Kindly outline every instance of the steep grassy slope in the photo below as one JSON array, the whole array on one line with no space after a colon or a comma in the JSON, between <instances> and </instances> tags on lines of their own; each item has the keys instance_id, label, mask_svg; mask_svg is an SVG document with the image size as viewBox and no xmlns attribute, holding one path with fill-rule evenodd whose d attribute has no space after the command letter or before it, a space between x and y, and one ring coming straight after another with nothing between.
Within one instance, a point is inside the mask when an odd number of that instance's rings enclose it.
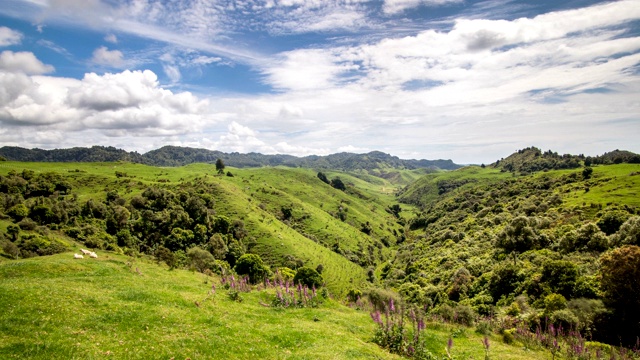
<instances>
[{"instance_id":1,"label":"steep grassy slope","mask_svg":"<svg viewBox=\"0 0 640 360\"><path fill-rule=\"evenodd\" d=\"M3 310L0 320L0 357L4 359L102 359L106 358L155 359L399 359L370 342L375 327L367 312L353 310L328 299L319 308L278 309L261 305L269 302L274 293L256 290L241 294L243 302L232 301L221 286L218 279L183 270L169 270L146 260L101 252L98 259L73 260L71 253L20 260L0 260L0 306ZM427 329L427 346L442 357L447 339L454 334L452 353L459 359L483 358L481 336L468 329L430 323ZM497 336L490 336L492 358L521 360L546 358L544 353L502 344ZM209 296L212 284L217 286L215 295Z\"/></svg>"}]
</instances>

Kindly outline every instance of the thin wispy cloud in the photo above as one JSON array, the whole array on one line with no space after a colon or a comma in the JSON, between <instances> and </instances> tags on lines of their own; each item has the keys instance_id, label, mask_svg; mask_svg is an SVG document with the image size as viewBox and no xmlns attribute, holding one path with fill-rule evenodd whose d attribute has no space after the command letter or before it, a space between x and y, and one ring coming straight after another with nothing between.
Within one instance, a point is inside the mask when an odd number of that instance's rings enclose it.
<instances>
[{"instance_id":1,"label":"thin wispy cloud","mask_svg":"<svg viewBox=\"0 0 640 360\"><path fill-rule=\"evenodd\" d=\"M16 31L4 26L0 26L0 46L7 46L19 44L21 41L23 36L21 32Z\"/></svg>"}]
</instances>

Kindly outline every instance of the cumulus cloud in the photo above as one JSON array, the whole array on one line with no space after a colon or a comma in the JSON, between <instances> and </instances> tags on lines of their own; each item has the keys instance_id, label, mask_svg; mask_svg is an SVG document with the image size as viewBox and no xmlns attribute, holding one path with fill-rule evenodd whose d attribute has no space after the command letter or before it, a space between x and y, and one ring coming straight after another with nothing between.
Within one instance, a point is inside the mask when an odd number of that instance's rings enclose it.
<instances>
[{"instance_id":1,"label":"cumulus cloud","mask_svg":"<svg viewBox=\"0 0 640 360\"><path fill-rule=\"evenodd\" d=\"M0 113L0 122L10 126L31 125L48 126L50 131L67 131L74 132L101 129L111 136L159 136L189 133L199 130L205 122L211 124L216 121L209 116L209 101L200 99L188 92L174 93L159 86L156 75L148 70L143 71L125 71L121 73L100 75L94 73L86 74L82 80L78 80L43 76L31 77L21 74L12 74L0 73L0 99L2 106Z\"/></svg>"},{"instance_id":2,"label":"cumulus cloud","mask_svg":"<svg viewBox=\"0 0 640 360\"><path fill-rule=\"evenodd\" d=\"M30 52L16 52L5 50L0 55L0 71L17 72L23 72L27 74L42 74L54 71L53 66L45 64L38 60L34 54Z\"/></svg>"},{"instance_id":3,"label":"cumulus cloud","mask_svg":"<svg viewBox=\"0 0 640 360\"><path fill-rule=\"evenodd\" d=\"M7 46L19 44L21 42L23 35L19 32L3 26L0 26L0 46Z\"/></svg>"},{"instance_id":4,"label":"cumulus cloud","mask_svg":"<svg viewBox=\"0 0 640 360\"><path fill-rule=\"evenodd\" d=\"M122 52L118 50L109 50L107 47L103 46L94 50L93 55L91 61L96 64L103 65L115 68L118 68L124 65L124 57Z\"/></svg>"}]
</instances>

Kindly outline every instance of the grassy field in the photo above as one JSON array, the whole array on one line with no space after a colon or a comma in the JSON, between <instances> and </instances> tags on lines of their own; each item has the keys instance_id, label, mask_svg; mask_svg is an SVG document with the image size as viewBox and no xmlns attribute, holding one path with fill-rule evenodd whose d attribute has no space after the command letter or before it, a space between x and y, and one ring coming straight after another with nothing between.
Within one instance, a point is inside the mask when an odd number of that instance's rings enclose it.
<instances>
[{"instance_id":1,"label":"grassy field","mask_svg":"<svg viewBox=\"0 0 640 360\"><path fill-rule=\"evenodd\" d=\"M256 290L242 294L243 302L232 301L220 286L219 279L184 270L169 270L150 261L101 252L98 259L74 260L71 253L21 260L0 260L0 306L3 310L0 320L0 359L102 359L107 358L152 359L397 359L371 342L375 326L366 311L357 311L330 299L318 308L278 309L264 306L270 299L270 293ZM460 328L432 323L427 330L428 345L434 353L442 355L448 338L453 335L454 346L452 351L457 359L481 359L484 355L480 337L470 328ZM490 339L492 359L543 359L545 355L500 343L499 336L495 335ZM213 282L218 286L215 295L207 298Z\"/></svg>"}]
</instances>

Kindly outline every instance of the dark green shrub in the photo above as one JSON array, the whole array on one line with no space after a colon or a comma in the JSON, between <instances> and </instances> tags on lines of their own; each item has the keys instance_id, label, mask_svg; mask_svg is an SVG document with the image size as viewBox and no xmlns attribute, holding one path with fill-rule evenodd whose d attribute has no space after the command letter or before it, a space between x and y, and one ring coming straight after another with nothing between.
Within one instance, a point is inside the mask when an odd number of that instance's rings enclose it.
<instances>
[{"instance_id":1,"label":"dark green shrub","mask_svg":"<svg viewBox=\"0 0 640 360\"><path fill-rule=\"evenodd\" d=\"M360 290L351 288L347 294L347 299L351 302L355 302L362 297L362 293Z\"/></svg>"},{"instance_id":2,"label":"dark green shrub","mask_svg":"<svg viewBox=\"0 0 640 360\"><path fill-rule=\"evenodd\" d=\"M573 299L567 303L567 308L579 319L578 330L587 335L591 335L597 331L595 327L595 320L600 316L607 311L602 301L601 300L580 298L578 299Z\"/></svg>"},{"instance_id":3,"label":"dark green shrub","mask_svg":"<svg viewBox=\"0 0 640 360\"><path fill-rule=\"evenodd\" d=\"M546 262L543 266L541 281L547 284L551 290L551 291L562 295L566 298L571 298L573 295L573 290L578 278L578 270L577 265L569 261L563 260L554 260Z\"/></svg>"},{"instance_id":4,"label":"dark green shrub","mask_svg":"<svg viewBox=\"0 0 640 360\"><path fill-rule=\"evenodd\" d=\"M319 289L323 283L323 279L321 275L314 269L307 267L302 267L298 269L296 274L293 280L295 285L300 283L310 288L314 287Z\"/></svg>"},{"instance_id":5,"label":"dark green shrub","mask_svg":"<svg viewBox=\"0 0 640 360\"><path fill-rule=\"evenodd\" d=\"M578 318L571 310L567 309L560 310L554 311L551 315L549 320L557 327L561 327L566 330L577 329L579 322Z\"/></svg>"},{"instance_id":6,"label":"dark green shrub","mask_svg":"<svg viewBox=\"0 0 640 360\"><path fill-rule=\"evenodd\" d=\"M475 332L479 334L487 336L491 334L493 331L493 327L490 321L484 320L480 320L476 325Z\"/></svg>"},{"instance_id":7,"label":"dark green shrub","mask_svg":"<svg viewBox=\"0 0 640 360\"><path fill-rule=\"evenodd\" d=\"M425 294L421 287L417 284L413 283L408 283L408 282L401 285L398 289L398 291L404 300L409 303L420 304L425 304Z\"/></svg>"},{"instance_id":8,"label":"dark green shrub","mask_svg":"<svg viewBox=\"0 0 640 360\"><path fill-rule=\"evenodd\" d=\"M23 204L25 203L19 203L10 208L7 212L7 216L8 215L15 221L19 221L28 216L29 212L29 209Z\"/></svg>"},{"instance_id":9,"label":"dark green shrub","mask_svg":"<svg viewBox=\"0 0 640 360\"><path fill-rule=\"evenodd\" d=\"M524 280L524 276L520 272L520 268L510 263L507 263L495 268L489 280L488 288L491 295L495 301L514 292L519 285Z\"/></svg>"},{"instance_id":10,"label":"dark green shrub","mask_svg":"<svg viewBox=\"0 0 640 360\"><path fill-rule=\"evenodd\" d=\"M9 257L13 259L17 259L18 258L20 253L20 249L12 242L8 240L4 239L0 239L0 248L1 246L3 252Z\"/></svg>"},{"instance_id":11,"label":"dark green shrub","mask_svg":"<svg viewBox=\"0 0 640 360\"><path fill-rule=\"evenodd\" d=\"M371 304L379 311L383 312L389 303L392 298L395 303L399 303L399 299L397 294L389 290L377 288L373 288L366 290L365 294Z\"/></svg>"},{"instance_id":12,"label":"dark green shrub","mask_svg":"<svg viewBox=\"0 0 640 360\"><path fill-rule=\"evenodd\" d=\"M628 245L633 245L640 246L640 216L633 216L623 223L620 228L616 234L612 235L612 243L617 246Z\"/></svg>"},{"instance_id":13,"label":"dark green shrub","mask_svg":"<svg viewBox=\"0 0 640 360\"><path fill-rule=\"evenodd\" d=\"M545 312L548 314L552 313L556 311L565 309L567 305L567 301L565 297L560 294L554 294L547 295L544 299Z\"/></svg>"},{"instance_id":14,"label":"dark green shrub","mask_svg":"<svg viewBox=\"0 0 640 360\"><path fill-rule=\"evenodd\" d=\"M453 322L455 318L456 314L456 313L454 308L447 304L441 304L440 306L435 309L435 313L441 317L445 321L449 322Z\"/></svg>"},{"instance_id":15,"label":"dark green shrub","mask_svg":"<svg viewBox=\"0 0 640 360\"><path fill-rule=\"evenodd\" d=\"M215 259L211 271L219 275L226 275L230 273L231 271L231 266L226 262L227 261Z\"/></svg>"},{"instance_id":16,"label":"dark green shrub","mask_svg":"<svg viewBox=\"0 0 640 360\"><path fill-rule=\"evenodd\" d=\"M198 272L203 272L208 269L213 271L215 264L215 259L211 253L198 247L193 247L187 251L187 256L189 259L191 266L195 268Z\"/></svg>"},{"instance_id":17,"label":"dark green shrub","mask_svg":"<svg viewBox=\"0 0 640 360\"><path fill-rule=\"evenodd\" d=\"M52 239L34 234L23 234L20 239L16 244L20 249L23 254L44 256L45 255L51 255L67 251L68 247L54 239ZM27 255L22 257L28 257Z\"/></svg>"},{"instance_id":18,"label":"dark green shrub","mask_svg":"<svg viewBox=\"0 0 640 360\"><path fill-rule=\"evenodd\" d=\"M163 246L159 246L156 250L154 254L158 262L162 262L166 263L169 267L171 269L175 269L178 265L178 260L174 253L172 252L168 249Z\"/></svg>"},{"instance_id":19,"label":"dark green shrub","mask_svg":"<svg viewBox=\"0 0 640 360\"><path fill-rule=\"evenodd\" d=\"M515 342L515 338L514 333L515 335L516 329L514 328L512 329L506 329L502 331L502 338L504 343L507 344L512 344Z\"/></svg>"},{"instance_id":20,"label":"dark green shrub","mask_svg":"<svg viewBox=\"0 0 640 360\"><path fill-rule=\"evenodd\" d=\"M207 244L206 243L206 248L213 256L216 259L222 260L225 259L229 250L221 234L217 233L210 237Z\"/></svg>"},{"instance_id":21,"label":"dark green shrub","mask_svg":"<svg viewBox=\"0 0 640 360\"><path fill-rule=\"evenodd\" d=\"M256 254L243 254L237 261L234 267L235 272L240 275L247 275L251 283L255 284L264 280L264 278L270 276L270 271L268 267L264 263L260 256Z\"/></svg>"},{"instance_id":22,"label":"dark green shrub","mask_svg":"<svg viewBox=\"0 0 640 360\"><path fill-rule=\"evenodd\" d=\"M27 217L26 217L16 224L20 227L21 230L34 230L37 228L38 224L31 219Z\"/></svg>"},{"instance_id":23,"label":"dark green shrub","mask_svg":"<svg viewBox=\"0 0 640 360\"><path fill-rule=\"evenodd\" d=\"M630 217L629 213L625 211L617 210L612 211L608 211L598 220L597 225L606 235L611 235L617 232L620 228Z\"/></svg>"},{"instance_id":24,"label":"dark green shrub","mask_svg":"<svg viewBox=\"0 0 640 360\"><path fill-rule=\"evenodd\" d=\"M467 326L472 326L477 318L477 315L471 307L466 305L459 304L455 308L455 322Z\"/></svg>"}]
</instances>

